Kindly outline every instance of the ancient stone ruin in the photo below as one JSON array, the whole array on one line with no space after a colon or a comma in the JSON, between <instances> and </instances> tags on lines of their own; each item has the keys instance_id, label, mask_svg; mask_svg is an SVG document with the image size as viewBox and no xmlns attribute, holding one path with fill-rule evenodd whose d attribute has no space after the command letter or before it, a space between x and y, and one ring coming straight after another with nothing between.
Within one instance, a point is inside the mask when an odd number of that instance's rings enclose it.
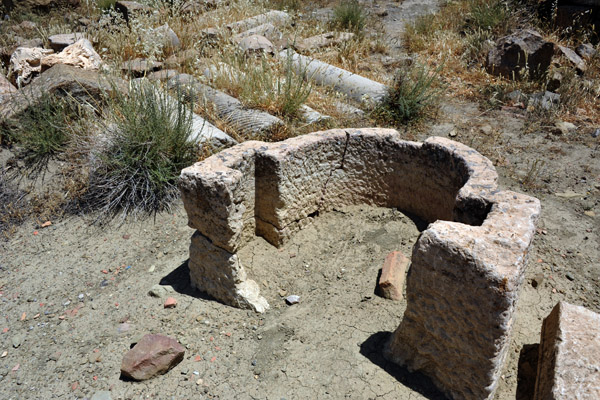
<instances>
[{"instance_id":1,"label":"ancient stone ruin","mask_svg":"<svg viewBox=\"0 0 600 400\"><path fill-rule=\"evenodd\" d=\"M432 137L422 143L401 140L397 131L387 129L349 129L318 132L275 143L249 141L221 152L182 171L181 189L190 227L196 229L191 242L189 266L192 284L228 305L264 312L269 306L260 294L258 285L248 275L237 251L256 235L279 247L321 213L338 206L363 204L397 208L414 214L431 223L415 244L407 282L407 308L402 321L384 351L390 360L427 374L440 389L453 398L486 399L493 397L507 352L520 287L523 281L528 249L533 237L541 203L535 198L497 188L497 174L490 161L469 147L444 138Z\"/></svg>"}]
</instances>

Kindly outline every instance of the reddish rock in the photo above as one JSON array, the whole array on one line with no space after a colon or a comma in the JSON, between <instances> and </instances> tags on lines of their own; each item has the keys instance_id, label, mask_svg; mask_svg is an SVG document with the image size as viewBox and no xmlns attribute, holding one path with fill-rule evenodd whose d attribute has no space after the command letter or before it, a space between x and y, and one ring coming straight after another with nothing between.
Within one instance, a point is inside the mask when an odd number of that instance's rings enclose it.
<instances>
[{"instance_id":1,"label":"reddish rock","mask_svg":"<svg viewBox=\"0 0 600 400\"><path fill-rule=\"evenodd\" d=\"M185 349L174 339L165 336L154 334L148 334L143 337L130 351L126 353L122 361L121 368L122 375L136 380L145 380L167 372L183 360Z\"/></svg>"},{"instance_id":2,"label":"reddish rock","mask_svg":"<svg viewBox=\"0 0 600 400\"><path fill-rule=\"evenodd\" d=\"M402 300L402 290L404 283L406 270L409 264L409 261L403 253L399 251L392 251L386 258L382 269L382 273L379 282L379 287L382 297L393 300Z\"/></svg>"},{"instance_id":3,"label":"reddish rock","mask_svg":"<svg viewBox=\"0 0 600 400\"><path fill-rule=\"evenodd\" d=\"M534 400L583 399L600 399L600 343L600 315L583 307L569 304L565 302L559 302L543 323L539 353L537 377Z\"/></svg>"},{"instance_id":4,"label":"reddish rock","mask_svg":"<svg viewBox=\"0 0 600 400\"><path fill-rule=\"evenodd\" d=\"M164 308L172 308L176 307L177 303L177 301L176 299L172 297L168 297L165 301L164 306Z\"/></svg>"}]
</instances>

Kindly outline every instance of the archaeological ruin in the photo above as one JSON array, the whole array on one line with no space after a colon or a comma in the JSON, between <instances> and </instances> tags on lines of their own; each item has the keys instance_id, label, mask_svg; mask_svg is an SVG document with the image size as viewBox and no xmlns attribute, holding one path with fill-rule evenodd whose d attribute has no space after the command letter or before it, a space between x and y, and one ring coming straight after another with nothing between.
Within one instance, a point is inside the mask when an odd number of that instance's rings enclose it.
<instances>
[{"instance_id":1,"label":"archaeological ruin","mask_svg":"<svg viewBox=\"0 0 600 400\"><path fill-rule=\"evenodd\" d=\"M445 138L432 137L421 143L403 140L395 129L339 129L313 133L276 143L248 141L223 151L185 169L181 173L181 190L190 226L196 230L191 241L189 265L191 282L196 287L228 305L265 312L269 305L244 267L248 260L241 260L237 252L257 234L278 248L321 213L340 206L364 204L395 208L415 214L429 223L414 246L406 287L407 307L403 318L384 351L388 359L428 375L436 385L452 398L488 399L493 397L507 353L520 288L523 283L527 257L540 209L540 202L533 197L498 189L496 171L490 161L469 147Z\"/></svg>"}]
</instances>

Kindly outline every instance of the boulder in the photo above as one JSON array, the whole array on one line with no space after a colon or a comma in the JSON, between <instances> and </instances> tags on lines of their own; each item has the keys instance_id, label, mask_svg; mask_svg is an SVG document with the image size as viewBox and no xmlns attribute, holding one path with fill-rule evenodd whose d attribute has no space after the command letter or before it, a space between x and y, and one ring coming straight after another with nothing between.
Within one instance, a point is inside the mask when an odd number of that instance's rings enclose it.
<instances>
[{"instance_id":1,"label":"boulder","mask_svg":"<svg viewBox=\"0 0 600 400\"><path fill-rule=\"evenodd\" d=\"M16 87L21 87L26 85L36 76L42 71L41 61L43 57L54 52L49 49L44 49L40 47L30 48L22 47L18 47L12 55L11 55L9 67L9 79L16 83Z\"/></svg>"},{"instance_id":2,"label":"boulder","mask_svg":"<svg viewBox=\"0 0 600 400\"><path fill-rule=\"evenodd\" d=\"M600 399L600 339L600 315L583 307L574 305L564 302L559 302L544 321L542 327L534 400L585 399Z\"/></svg>"},{"instance_id":3,"label":"boulder","mask_svg":"<svg viewBox=\"0 0 600 400\"><path fill-rule=\"evenodd\" d=\"M500 75L514 79L519 79L524 72L525 68L528 68L530 77L539 77L545 74L551 62L554 51L554 44L545 40L538 32L528 29L524 29L499 39L496 43L496 46L489 51L486 62L486 68L489 73L496 75Z\"/></svg>"},{"instance_id":4,"label":"boulder","mask_svg":"<svg viewBox=\"0 0 600 400\"><path fill-rule=\"evenodd\" d=\"M275 53L275 49L273 43L263 36L259 35L252 35L242 39L238 45L241 50L247 55L252 54L268 54L272 55Z\"/></svg>"},{"instance_id":5,"label":"boulder","mask_svg":"<svg viewBox=\"0 0 600 400\"><path fill-rule=\"evenodd\" d=\"M85 33L71 33L67 34L59 34L50 36L48 39L50 47L56 52L60 52L65 48L73 44L79 40L85 37Z\"/></svg>"},{"instance_id":6,"label":"boulder","mask_svg":"<svg viewBox=\"0 0 600 400\"><path fill-rule=\"evenodd\" d=\"M45 70L57 64L62 64L74 66L86 70L98 70L102 62L100 57L93 47L89 40L83 38L68 46L64 50L57 54L53 54L43 57L41 61L42 69Z\"/></svg>"},{"instance_id":7,"label":"boulder","mask_svg":"<svg viewBox=\"0 0 600 400\"><path fill-rule=\"evenodd\" d=\"M30 107L35 107L45 95L66 95L80 102L88 102L95 104L102 100L105 94L109 94L116 90L126 92L126 83L118 79L109 83L99 75L98 71L86 70L62 64L57 64L40 75L28 86L20 89L7 101L0 105L0 120L16 117Z\"/></svg>"},{"instance_id":8,"label":"boulder","mask_svg":"<svg viewBox=\"0 0 600 400\"><path fill-rule=\"evenodd\" d=\"M122 361L121 368L121 373L126 377L139 381L149 379L157 375L166 373L183 360L185 349L175 339L165 336L154 334L148 334L143 337L131 350L126 353Z\"/></svg>"},{"instance_id":9,"label":"boulder","mask_svg":"<svg viewBox=\"0 0 600 400\"><path fill-rule=\"evenodd\" d=\"M157 28L150 30L149 34L152 39L160 41L162 47L170 52L175 51L181 47L181 43L178 37L174 31L170 28L168 24L165 24Z\"/></svg>"}]
</instances>

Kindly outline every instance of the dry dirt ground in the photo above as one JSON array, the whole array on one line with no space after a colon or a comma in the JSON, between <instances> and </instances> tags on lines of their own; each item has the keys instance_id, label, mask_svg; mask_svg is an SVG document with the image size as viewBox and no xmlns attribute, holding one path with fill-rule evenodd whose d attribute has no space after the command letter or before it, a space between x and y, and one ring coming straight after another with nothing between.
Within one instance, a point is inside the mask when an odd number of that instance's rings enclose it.
<instances>
[{"instance_id":1,"label":"dry dirt ground","mask_svg":"<svg viewBox=\"0 0 600 400\"><path fill-rule=\"evenodd\" d=\"M182 205L177 203L174 213L157 215L156 219L105 228L90 227L86 218L68 217L42 229L37 221L26 222L6 241L0 242L0 399L90 398L97 391L110 390L112 399L284 399L444 399L425 377L384 361L379 350L400 321L406 304L383 299L374 294L378 272L388 251L401 250L408 256L423 224L396 210L366 207L343 208L321 216L281 249L275 249L259 238L245 249L248 268L272 307L265 315L228 307L190 288L186 264L191 229L187 227ZM436 123L409 138L421 140L430 135L451 136L488 156L497 167L501 186L538 197L542 203L542 214L530 253L526 281L521 293L510 353L495 399L527 398L526 380L519 380L519 357L538 341L542 320L561 299L600 312L600 140L583 130L562 137L541 131L529 132L526 119L509 111L486 111L474 104L448 100L443 104ZM183 362L165 375L141 383L120 380L120 361L132 343L148 332L176 337L187 349ZM173 309L163 309L164 296L175 296L179 304ZM300 304L287 306L282 298L292 293L301 296ZM147 292L155 285L163 286L163 298L152 297ZM523 364L521 374L533 368L530 362Z\"/></svg>"}]
</instances>

